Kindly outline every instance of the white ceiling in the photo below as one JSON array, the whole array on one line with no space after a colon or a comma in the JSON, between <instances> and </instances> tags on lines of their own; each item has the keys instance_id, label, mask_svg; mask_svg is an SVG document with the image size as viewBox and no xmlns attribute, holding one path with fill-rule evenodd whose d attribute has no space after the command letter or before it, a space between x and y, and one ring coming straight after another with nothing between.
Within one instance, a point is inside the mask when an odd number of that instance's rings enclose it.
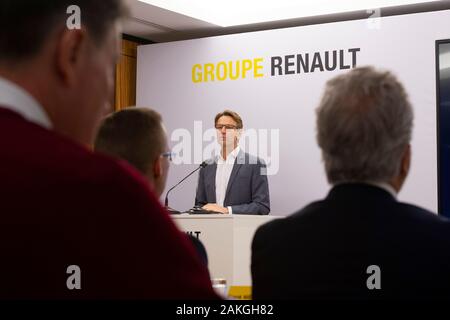
<instances>
[{"instance_id":1,"label":"white ceiling","mask_svg":"<svg viewBox=\"0 0 450 320\"><path fill-rule=\"evenodd\" d=\"M130 0L131 13L131 17L125 21L124 29L124 33L134 36L157 42L163 42L186 37L186 33L198 31L218 27L209 23L186 16L148 4L135 0Z\"/></svg>"},{"instance_id":2,"label":"white ceiling","mask_svg":"<svg viewBox=\"0 0 450 320\"><path fill-rule=\"evenodd\" d=\"M365 10L309 17L295 18L285 20L250 24L238 26L227 27L223 27L197 19L136 0L128 0L131 8L131 15L125 23L124 29L124 33L156 42L163 42L234 33L288 27L303 25L355 19L360 19L369 17L372 13ZM381 16L400 14L447 9L450 9L450 0L436 1L418 4L389 7L381 9Z\"/></svg>"}]
</instances>

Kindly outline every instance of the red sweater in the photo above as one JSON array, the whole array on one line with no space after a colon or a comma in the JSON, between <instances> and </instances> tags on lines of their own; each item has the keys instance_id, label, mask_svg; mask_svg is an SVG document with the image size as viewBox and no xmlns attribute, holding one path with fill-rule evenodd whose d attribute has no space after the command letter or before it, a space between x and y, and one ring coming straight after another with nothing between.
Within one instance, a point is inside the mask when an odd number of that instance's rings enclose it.
<instances>
[{"instance_id":1,"label":"red sweater","mask_svg":"<svg viewBox=\"0 0 450 320\"><path fill-rule=\"evenodd\" d=\"M207 269L202 265L188 240L175 226L141 175L124 163L96 154L60 135L27 121L15 113L0 107L0 298L47 299L95 298L110 299L206 299L217 298L211 286ZM81 268L81 290L68 290L66 283L70 275L66 271L71 264Z\"/></svg>"}]
</instances>

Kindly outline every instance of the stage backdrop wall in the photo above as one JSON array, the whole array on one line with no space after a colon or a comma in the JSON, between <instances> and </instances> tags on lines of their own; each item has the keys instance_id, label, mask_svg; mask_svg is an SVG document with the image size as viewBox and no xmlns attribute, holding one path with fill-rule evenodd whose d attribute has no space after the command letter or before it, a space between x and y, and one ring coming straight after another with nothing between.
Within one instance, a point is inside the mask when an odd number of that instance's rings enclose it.
<instances>
[{"instance_id":1,"label":"stage backdrop wall","mask_svg":"<svg viewBox=\"0 0 450 320\"><path fill-rule=\"evenodd\" d=\"M288 215L312 201L324 197L329 189L315 137L315 111L327 80L355 66L371 65L393 71L404 84L414 107L415 117L412 146L413 156L411 174L398 198L437 211L436 86L435 59L435 40L450 38L450 10L442 11L308 26L149 45L138 47L137 82L137 105L154 108L162 114L168 133L170 146L180 155L171 167L167 186L173 185L209 155L214 138L213 121L215 114L227 108L237 111L242 116L247 132L244 136L245 149L265 159L269 166L269 181L272 215ZM170 206L184 210L193 206L197 181L197 173L170 194Z\"/></svg>"}]
</instances>

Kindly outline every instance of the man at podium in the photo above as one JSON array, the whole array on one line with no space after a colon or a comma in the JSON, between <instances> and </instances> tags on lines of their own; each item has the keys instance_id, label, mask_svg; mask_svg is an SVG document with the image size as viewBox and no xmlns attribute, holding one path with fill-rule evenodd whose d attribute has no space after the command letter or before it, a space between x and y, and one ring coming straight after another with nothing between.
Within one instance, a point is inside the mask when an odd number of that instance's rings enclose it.
<instances>
[{"instance_id":1,"label":"man at podium","mask_svg":"<svg viewBox=\"0 0 450 320\"><path fill-rule=\"evenodd\" d=\"M219 212L225 214L248 214L265 215L270 212L270 204L268 182L266 171L266 166L262 160L243 151L239 146L239 140L243 127L243 123L241 117L235 112L230 110L226 110L216 115L215 120L215 127L217 131L217 138L221 148L220 154L207 162L210 164L200 170L195 202L196 206L200 206L205 210Z\"/></svg>"}]
</instances>

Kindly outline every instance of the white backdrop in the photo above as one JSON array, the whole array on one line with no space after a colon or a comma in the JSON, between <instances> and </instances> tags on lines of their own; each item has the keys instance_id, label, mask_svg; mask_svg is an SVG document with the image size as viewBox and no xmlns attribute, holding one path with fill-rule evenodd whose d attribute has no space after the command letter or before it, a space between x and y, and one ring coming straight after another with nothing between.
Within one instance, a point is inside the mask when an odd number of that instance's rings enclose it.
<instances>
[{"instance_id":1,"label":"white backdrop","mask_svg":"<svg viewBox=\"0 0 450 320\"><path fill-rule=\"evenodd\" d=\"M215 114L227 108L237 111L243 118L245 128L253 130L268 130L268 136L278 132L280 142L267 140L262 134L258 136L260 147L270 142L271 152L261 154L275 169L279 163L278 173L269 177L272 215L287 215L309 203L325 196L329 188L323 170L320 152L315 139L315 111L326 81L345 70L323 71L275 76L271 76L271 57L309 53L311 59L315 52L333 51L361 48L357 55L357 66L370 65L391 70L399 77L408 92L415 111L415 125L412 144L413 158L411 173L398 198L437 211L436 85L435 76L435 40L450 38L450 10L437 12L414 14L381 18L377 20L361 20L240 34L142 46L138 48L137 83L137 106L153 108L161 113L167 128L171 147L180 147L181 140L177 133L192 133L191 154L184 154L185 159L190 158L191 164L171 165L167 186L173 185L201 162L202 155L194 150L194 139L197 143L196 149L201 149L202 137L198 133L213 127ZM255 58L263 58L261 71L262 77L254 78L252 72L244 79L194 83L192 79L192 69L195 64L215 63ZM184 210L193 206L198 175L194 175L170 194L170 206ZM351 54L344 57L346 65L351 62ZM198 132L194 137L194 126ZM209 144L205 140L203 148Z\"/></svg>"}]
</instances>

